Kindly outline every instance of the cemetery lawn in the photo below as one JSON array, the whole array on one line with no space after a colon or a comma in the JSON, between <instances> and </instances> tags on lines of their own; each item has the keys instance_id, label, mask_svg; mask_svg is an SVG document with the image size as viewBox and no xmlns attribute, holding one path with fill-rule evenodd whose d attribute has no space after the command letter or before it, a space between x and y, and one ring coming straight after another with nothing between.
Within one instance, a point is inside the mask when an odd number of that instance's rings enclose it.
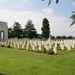
<instances>
[{"instance_id":1,"label":"cemetery lawn","mask_svg":"<svg viewBox=\"0 0 75 75\"><path fill-rule=\"evenodd\" d=\"M57 55L52 55L40 53L31 52L24 50L26 51L14 49L2 47L0 47L0 75L75 75L75 51L73 50L69 52L65 51L61 51L59 50Z\"/></svg>"}]
</instances>

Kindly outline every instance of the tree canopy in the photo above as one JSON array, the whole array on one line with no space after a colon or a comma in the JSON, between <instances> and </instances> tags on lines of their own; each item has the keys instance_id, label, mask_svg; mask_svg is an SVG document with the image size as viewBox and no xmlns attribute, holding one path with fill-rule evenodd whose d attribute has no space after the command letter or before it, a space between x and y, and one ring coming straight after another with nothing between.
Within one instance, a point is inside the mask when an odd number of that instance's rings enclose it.
<instances>
[{"instance_id":1,"label":"tree canopy","mask_svg":"<svg viewBox=\"0 0 75 75\"><path fill-rule=\"evenodd\" d=\"M70 17L72 19L72 23L69 25L71 26L75 24L75 14L71 14L73 15Z\"/></svg>"},{"instance_id":2,"label":"tree canopy","mask_svg":"<svg viewBox=\"0 0 75 75\"><path fill-rule=\"evenodd\" d=\"M13 29L13 33L14 35L12 36L19 38L21 37L22 31L21 24L20 26L19 22L14 22Z\"/></svg>"},{"instance_id":3,"label":"tree canopy","mask_svg":"<svg viewBox=\"0 0 75 75\"><path fill-rule=\"evenodd\" d=\"M30 19L26 22L28 23L25 25L24 32L25 37L30 38L31 38L31 39L36 37L37 32L35 28L34 29L34 25Z\"/></svg>"},{"instance_id":4,"label":"tree canopy","mask_svg":"<svg viewBox=\"0 0 75 75\"><path fill-rule=\"evenodd\" d=\"M42 37L46 39L49 38L50 30L49 26L49 22L46 17L45 19L44 17L42 24L42 29L41 27L42 33Z\"/></svg>"},{"instance_id":5,"label":"tree canopy","mask_svg":"<svg viewBox=\"0 0 75 75\"><path fill-rule=\"evenodd\" d=\"M19 22L15 22L14 21L13 28L8 28L8 38L15 38L15 37L19 39L20 38L28 38L32 39L33 38L37 38L38 36L37 35L37 31L34 27L34 25L31 20L28 20L26 24L24 29L22 29L21 24Z\"/></svg>"}]
</instances>

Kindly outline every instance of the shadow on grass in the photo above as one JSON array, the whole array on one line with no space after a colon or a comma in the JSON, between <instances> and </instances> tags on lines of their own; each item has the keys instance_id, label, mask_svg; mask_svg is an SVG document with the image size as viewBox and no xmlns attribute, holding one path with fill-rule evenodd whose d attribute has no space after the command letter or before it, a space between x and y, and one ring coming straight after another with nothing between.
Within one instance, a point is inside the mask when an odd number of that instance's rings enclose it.
<instances>
[{"instance_id":1,"label":"shadow on grass","mask_svg":"<svg viewBox=\"0 0 75 75\"><path fill-rule=\"evenodd\" d=\"M8 75L6 74L0 73L0 75Z\"/></svg>"}]
</instances>

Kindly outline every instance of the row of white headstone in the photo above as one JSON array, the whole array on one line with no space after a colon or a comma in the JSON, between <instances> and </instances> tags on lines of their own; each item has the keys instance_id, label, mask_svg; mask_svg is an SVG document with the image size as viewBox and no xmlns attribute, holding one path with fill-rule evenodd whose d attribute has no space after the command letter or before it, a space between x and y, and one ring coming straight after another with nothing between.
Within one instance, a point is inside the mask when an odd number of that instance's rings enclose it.
<instances>
[{"instance_id":1,"label":"row of white headstone","mask_svg":"<svg viewBox=\"0 0 75 75\"><path fill-rule=\"evenodd\" d=\"M61 41L60 39L60 41L56 40L57 41L52 40L42 41L44 40L32 39L33 40L27 39L10 39L6 42L0 42L0 45L8 46L9 44L9 46L14 48L21 49L19 48L29 50L29 48L34 51L35 51L37 47L37 50L42 51L42 47L43 45L45 49L48 50L53 49L53 51L56 55L57 53L57 46L59 43L61 50L64 50L65 46L69 52L72 48L75 48L75 40L65 40Z\"/></svg>"}]
</instances>

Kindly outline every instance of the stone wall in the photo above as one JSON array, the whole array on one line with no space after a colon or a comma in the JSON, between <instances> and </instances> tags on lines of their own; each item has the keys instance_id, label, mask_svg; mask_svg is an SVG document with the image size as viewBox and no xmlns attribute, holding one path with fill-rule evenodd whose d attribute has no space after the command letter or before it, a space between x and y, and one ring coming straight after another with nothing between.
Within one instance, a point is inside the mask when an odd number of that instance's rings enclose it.
<instances>
[{"instance_id":1,"label":"stone wall","mask_svg":"<svg viewBox=\"0 0 75 75\"><path fill-rule=\"evenodd\" d=\"M1 33L2 31L4 36L3 37L3 41L8 41L8 27L6 22L4 22L0 21L0 41L2 41L1 38Z\"/></svg>"}]
</instances>

